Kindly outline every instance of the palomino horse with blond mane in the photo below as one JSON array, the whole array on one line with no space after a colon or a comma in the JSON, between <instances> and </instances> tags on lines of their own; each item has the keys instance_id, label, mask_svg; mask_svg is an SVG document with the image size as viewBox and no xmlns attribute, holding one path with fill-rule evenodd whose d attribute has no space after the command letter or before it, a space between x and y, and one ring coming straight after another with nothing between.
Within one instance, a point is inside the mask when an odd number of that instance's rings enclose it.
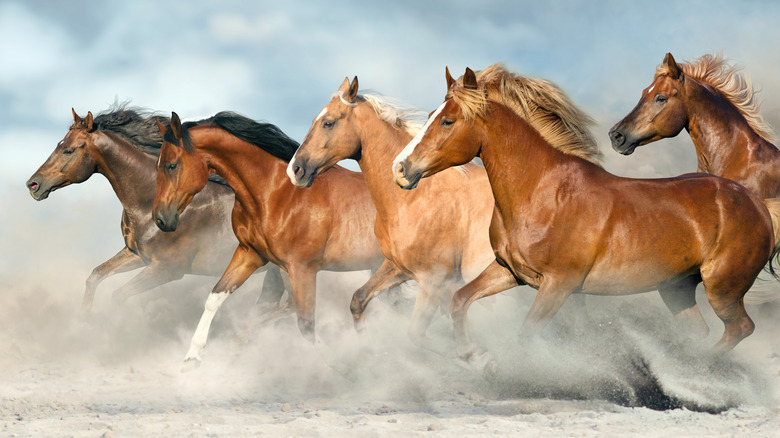
<instances>
[{"instance_id":1,"label":"palomino horse with blond mane","mask_svg":"<svg viewBox=\"0 0 780 438\"><path fill-rule=\"evenodd\" d=\"M234 198L231 188L216 182L209 182L200 195L193 200L194 207L187 213L186 224L174 233L164 233L157 229L150 214L154 199L157 159L162 141L156 122L168 118L147 115L144 111L122 105L116 106L94 117L90 111L83 119L72 110L74 123L46 161L26 182L32 197L39 201L47 198L51 192L70 185L84 182L96 173L104 174L123 206L121 225L125 247L111 258L94 269L87 280L81 311L91 310L96 289L103 280L114 274L143 268L139 273L113 293L112 301L122 301L134 295L181 278L186 274L218 276L227 265L237 242L231 230L229 213L233 206ZM263 283L263 291L257 303L267 309L277 306L285 288L278 266L270 265Z\"/></svg>"},{"instance_id":2,"label":"palomino horse with blond mane","mask_svg":"<svg viewBox=\"0 0 780 438\"><path fill-rule=\"evenodd\" d=\"M467 69L461 86L446 72L448 91L443 104L433 113L418 135L396 159L392 170L401 188L413 189L421 179L479 156L485 165L496 201L497 212L492 223L490 237L497 258L476 279L457 291L453 299L453 320L459 356L468 361L481 359L469 341L466 312L473 301L524 283L539 289L523 324L524 332L533 332L543 328L572 293L618 295L658 290L674 313L695 307L692 287L703 280L707 298L726 328L716 347L726 352L751 333L755 326L743 307L743 296L774 252L778 239L776 231L780 225L780 202L762 200L738 184L723 178L701 174L662 179L633 179L618 177L573 154L554 148L530 123L497 100L489 99L473 71ZM687 300L666 300L677 293L686 296Z\"/></svg>"},{"instance_id":3,"label":"palomino horse with blond mane","mask_svg":"<svg viewBox=\"0 0 780 438\"><path fill-rule=\"evenodd\" d=\"M386 259L380 268L353 296L351 308L356 327L361 332L364 327L364 310L372 297L410 278L419 284L412 324L409 331L411 340L421 343L441 296L447 297L446 309L456 286L474 279L494 258L488 234L494 203L484 168L475 164L467 164L440 173L420 190L410 193L397 188L387 170L394 158L419 129L422 124L421 111L400 107L384 97L372 94L359 95L357 77L350 83L347 78L312 123L309 132L287 167L290 179L297 187L309 187L317 177L343 159L354 159L358 162L377 210L375 232Z\"/></svg>"},{"instance_id":4,"label":"palomino horse with blond mane","mask_svg":"<svg viewBox=\"0 0 780 438\"><path fill-rule=\"evenodd\" d=\"M611 129L609 135L614 149L624 155L631 155L636 148L663 138L675 137L684 127L692 139L697 157L697 171L724 177L740 183L761 198L780 198L780 150L771 143L772 130L759 114L757 98L750 80L721 56L705 55L691 63L677 63L671 54L667 53L662 63L657 67L653 81L645 90L634 109ZM776 289L763 291L754 287L747 296L749 302L775 301L780 297Z\"/></svg>"},{"instance_id":5,"label":"palomino horse with blond mane","mask_svg":"<svg viewBox=\"0 0 780 438\"><path fill-rule=\"evenodd\" d=\"M307 340L314 342L316 274L318 270L351 271L376 269L384 259L373 231L376 212L362 176L358 173L339 167L320 178L309 190L298 189L289 183L285 168L299 145L271 123L259 123L234 113L222 112L208 119L182 124L174 112L169 129L159 126L164 138L157 167L157 185L153 215L162 230L175 230L179 223L179 217L196 194L202 190L211 172L221 175L236 193L232 217L232 226L239 243L229 265L209 296L185 360L184 371L200 364L199 353L205 346L211 321L224 300L256 270L270 261L282 267L288 274L297 313L299 329Z\"/></svg>"}]
</instances>

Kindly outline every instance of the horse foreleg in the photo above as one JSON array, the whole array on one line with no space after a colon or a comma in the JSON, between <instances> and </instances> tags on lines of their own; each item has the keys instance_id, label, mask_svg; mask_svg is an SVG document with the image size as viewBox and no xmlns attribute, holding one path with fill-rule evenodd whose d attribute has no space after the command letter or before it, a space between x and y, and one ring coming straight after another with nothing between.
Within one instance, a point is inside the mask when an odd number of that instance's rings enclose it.
<instances>
[{"instance_id":1,"label":"horse foreleg","mask_svg":"<svg viewBox=\"0 0 780 438\"><path fill-rule=\"evenodd\" d=\"M260 295L256 303L256 306L260 314L265 314L276 308L280 307L280 301L285 291L285 285L282 278L281 269L276 265L271 264L265 274Z\"/></svg>"},{"instance_id":2,"label":"horse foreleg","mask_svg":"<svg viewBox=\"0 0 780 438\"><path fill-rule=\"evenodd\" d=\"M253 272L266 263L255 251L240 245L236 250L230 263L220 279L213 289L206 301L204 311L193 336L189 350L185 357L182 372L190 371L200 366L201 359L199 354L206 344L211 323L217 311L231 293L247 280Z\"/></svg>"},{"instance_id":3,"label":"horse foreleg","mask_svg":"<svg viewBox=\"0 0 780 438\"><path fill-rule=\"evenodd\" d=\"M366 308L371 299L380 294L400 284L409 279L395 264L385 259L378 270L369 278L367 282L354 293L351 301L350 308L353 317L354 325L358 333L363 333L365 329L364 314Z\"/></svg>"},{"instance_id":4,"label":"horse foreleg","mask_svg":"<svg viewBox=\"0 0 780 438\"><path fill-rule=\"evenodd\" d=\"M534 335L548 324L551 319L558 311L569 296L577 290L581 286L581 282L573 282L568 278L566 283L547 277L542 282L537 292L536 296L522 325L522 334L529 337Z\"/></svg>"},{"instance_id":5,"label":"horse foreleg","mask_svg":"<svg viewBox=\"0 0 780 438\"><path fill-rule=\"evenodd\" d=\"M696 302L695 295L696 287L701 281L701 277L697 275L685 278L674 284L659 288L659 294L666 305L683 328L692 333L692 337L698 340L706 338L709 332L709 328L702 315Z\"/></svg>"},{"instance_id":6,"label":"horse foreleg","mask_svg":"<svg viewBox=\"0 0 780 438\"><path fill-rule=\"evenodd\" d=\"M288 267L289 280L298 318L298 324L299 330L305 339L315 344L316 283L317 266L290 264Z\"/></svg>"},{"instance_id":7,"label":"horse foreleg","mask_svg":"<svg viewBox=\"0 0 780 438\"><path fill-rule=\"evenodd\" d=\"M511 271L494 260L473 280L458 290L452 298L452 317L457 353L460 358L469 363L484 362L484 351L479 351L472 345L467 328L467 311L471 304L478 299L491 296L516 286L519 284Z\"/></svg>"},{"instance_id":8,"label":"horse foreleg","mask_svg":"<svg viewBox=\"0 0 780 438\"><path fill-rule=\"evenodd\" d=\"M130 271L145 266L145 264L141 257L131 251L126 246L115 255L94 269L86 281L86 287L81 308L81 312L89 312L92 306L96 289L99 284L108 277L118 273Z\"/></svg>"},{"instance_id":9,"label":"horse foreleg","mask_svg":"<svg viewBox=\"0 0 780 438\"><path fill-rule=\"evenodd\" d=\"M154 263L149 265L124 285L112 293L112 304L122 303L132 296L149 290L159 286L182 278L184 273L183 270L169 266Z\"/></svg>"}]
</instances>

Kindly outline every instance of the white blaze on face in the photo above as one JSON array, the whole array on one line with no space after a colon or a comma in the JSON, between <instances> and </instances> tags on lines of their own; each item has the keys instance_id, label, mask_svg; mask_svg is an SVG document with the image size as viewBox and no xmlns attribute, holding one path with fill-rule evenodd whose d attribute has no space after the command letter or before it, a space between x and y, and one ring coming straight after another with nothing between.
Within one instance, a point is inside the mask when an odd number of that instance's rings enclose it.
<instances>
[{"instance_id":1,"label":"white blaze on face","mask_svg":"<svg viewBox=\"0 0 780 438\"><path fill-rule=\"evenodd\" d=\"M417 134L408 144L394 160L392 168L395 169L396 165L409 157L427 132L433 122L443 109L446 103L445 102L437 108Z\"/></svg>"},{"instance_id":2,"label":"white blaze on face","mask_svg":"<svg viewBox=\"0 0 780 438\"><path fill-rule=\"evenodd\" d=\"M647 93L649 94L651 93L654 87L654 84L653 84L648 88Z\"/></svg>"},{"instance_id":3,"label":"white blaze on face","mask_svg":"<svg viewBox=\"0 0 780 438\"><path fill-rule=\"evenodd\" d=\"M294 154L287 167L286 172L290 180L294 183L297 181L294 173L293 168L294 162L296 158Z\"/></svg>"},{"instance_id":4,"label":"white blaze on face","mask_svg":"<svg viewBox=\"0 0 780 438\"><path fill-rule=\"evenodd\" d=\"M316 118L315 117L315 122L316 122L322 118L328 111L328 108L326 107L325 106Z\"/></svg>"}]
</instances>

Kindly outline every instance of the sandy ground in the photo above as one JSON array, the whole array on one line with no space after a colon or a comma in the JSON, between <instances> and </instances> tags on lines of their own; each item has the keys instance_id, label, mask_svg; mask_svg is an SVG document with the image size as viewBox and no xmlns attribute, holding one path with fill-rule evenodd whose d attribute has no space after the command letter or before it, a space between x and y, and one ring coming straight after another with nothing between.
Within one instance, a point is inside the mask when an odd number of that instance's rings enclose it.
<instances>
[{"instance_id":1,"label":"sandy ground","mask_svg":"<svg viewBox=\"0 0 780 438\"><path fill-rule=\"evenodd\" d=\"M777 337L760 329L727 357L711 357L705 349L678 336L670 329L671 320L655 295L587 300L587 318L571 305L540 339L520 340L516 331L534 291L521 288L497 299L491 309L476 305L472 311L472 330L476 339L496 356L499 363L499 380L491 384L453 358L417 348L406 339L406 308L397 311L385 302L375 301L368 316L371 345L361 348L345 310L350 293L368 274L322 274L318 329L327 349L321 351L301 339L292 316L259 325L253 306L261 278L255 279L228 301L217 317L201 368L183 375L178 369L213 279L193 277L137 297L118 307L108 301L111 285L121 284L121 279L106 281L92 316L79 316L80 291L77 276L88 271L77 268L56 280L48 273L39 285L1 297L0 334L3 344L0 416L0 435L7 436L311 436L482 435L589 436L774 436L779 427L780 361ZM429 335L446 350L452 348L449 320L442 315L432 325Z\"/></svg>"},{"instance_id":2,"label":"sandy ground","mask_svg":"<svg viewBox=\"0 0 780 438\"><path fill-rule=\"evenodd\" d=\"M712 329L705 342L692 342L675 331L671 316L654 293L619 298L587 297L584 310L570 301L541 336L530 340L519 338L519 327L535 292L520 288L498 296L490 309L476 304L469 313L473 338L497 357L499 376L492 384L454 358L450 319L438 315L428 332L444 355L415 347L406 336L410 310L405 300L396 309L385 301L373 300L367 314L369 342L361 345L352 327L348 304L352 293L368 276L367 272L345 274L321 273L316 328L325 348L318 348L301 339L293 316L262 323L253 308L263 276L254 277L228 300L215 319L200 369L182 375L179 370L214 278L190 277L113 306L110 293L133 274L113 276L99 287L93 313L78 313L85 280L92 268L116 252L117 222L90 216L105 200L53 200L44 206L22 197L17 209L0 212L3 262L0 268L0 436L130 437L135 436L496 436L735 436L770 437L780 431L780 313L766 307L748 309L758 324L756 332L725 357L712 356L708 349L722 333L722 326L700 295L701 308Z\"/></svg>"}]
</instances>

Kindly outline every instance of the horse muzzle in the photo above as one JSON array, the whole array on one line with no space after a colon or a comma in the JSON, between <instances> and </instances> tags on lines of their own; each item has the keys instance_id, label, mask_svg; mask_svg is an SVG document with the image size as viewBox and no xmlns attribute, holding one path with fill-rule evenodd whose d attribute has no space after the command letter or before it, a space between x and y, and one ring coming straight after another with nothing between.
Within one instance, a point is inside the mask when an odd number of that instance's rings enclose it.
<instances>
[{"instance_id":1,"label":"horse muzzle","mask_svg":"<svg viewBox=\"0 0 780 438\"><path fill-rule=\"evenodd\" d=\"M154 219L155 223L162 231L167 232L171 232L176 230L178 226L179 221L179 217L178 213L174 210L165 210L159 209L154 212Z\"/></svg>"},{"instance_id":2,"label":"horse muzzle","mask_svg":"<svg viewBox=\"0 0 780 438\"><path fill-rule=\"evenodd\" d=\"M46 184L41 182L34 176L26 182L26 186L28 189L30 194L36 201L40 201L46 199L53 190L51 186L47 186Z\"/></svg>"},{"instance_id":3,"label":"horse muzzle","mask_svg":"<svg viewBox=\"0 0 780 438\"><path fill-rule=\"evenodd\" d=\"M611 141L612 146L614 150L623 155L631 155L637 147L637 142L631 141L627 136L627 135L617 128L612 128L609 132L609 137Z\"/></svg>"},{"instance_id":4,"label":"horse muzzle","mask_svg":"<svg viewBox=\"0 0 780 438\"><path fill-rule=\"evenodd\" d=\"M305 161L295 158L289 163L287 170L288 177L293 185L300 188L307 188L311 186L316 175L314 171L311 170Z\"/></svg>"},{"instance_id":5,"label":"horse muzzle","mask_svg":"<svg viewBox=\"0 0 780 438\"><path fill-rule=\"evenodd\" d=\"M400 162L396 162L393 166L393 178L395 183L404 190L411 190L417 187L419 182L422 177L422 173L418 171L410 171L407 165L402 161Z\"/></svg>"}]
</instances>

